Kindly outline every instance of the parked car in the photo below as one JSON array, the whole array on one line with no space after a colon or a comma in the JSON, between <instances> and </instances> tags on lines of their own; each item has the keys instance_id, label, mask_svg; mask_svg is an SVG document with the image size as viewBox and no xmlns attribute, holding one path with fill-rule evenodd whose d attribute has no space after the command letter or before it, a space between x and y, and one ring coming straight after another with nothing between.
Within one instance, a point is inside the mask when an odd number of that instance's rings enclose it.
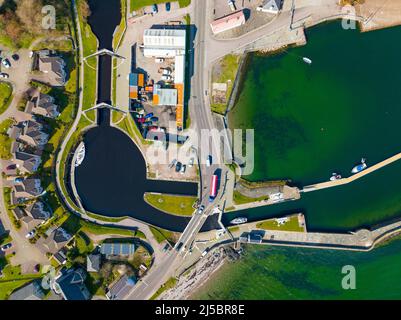
<instances>
[{"instance_id":1,"label":"parked car","mask_svg":"<svg viewBox=\"0 0 401 320\"><path fill-rule=\"evenodd\" d=\"M152 118L154 114L153 113L150 113L146 114L145 118L148 119L148 118Z\"/></svg>"},{"instance_id":2,"label":"parked car","mask_svg":"<svg viewBox=\"0 0 401 320\"><path fill-rule=\"evenodd\" d=\"M205 208L205 207L206 206L202 205L198 208L197 212L198 214L202 214Z\"/></svg>"},{"instance_id":3,"label":"parked car","mask_svg":"<svg viewBox=\"0 0 401 320\"><path fill-rule=\"evenodd\" d=\"M165 5L166 10L168 13L171 9L171 3L169 2L168 1Z\"/></svg>"},{"instance_id":4,"label":"parked car","mask_svg":"<svg viewBox=\"0 0 401 320\"><path fill-rule=\"evenodd\" d=\"M163 70L162 74L165 75L171 75L172 72L168 69L163 69Z\"/></svg>"},{"instance_id":5,"label":"parked car","mask_svg":"<svg viewBox=\"0 0 401 320\"><path fill-rule=\"evenodd\" d=\"M163 58L155 58L155 62L158 63L162 63L166 60Z\"/></svg>"},{"instance_id":6,"label":"parked car","mask_svg":"<svg viewBox=\"0 0 401 320\"><path fill-rule=\"evenodd\" d=\"M152 14L154 14L158 13L158 8L157 4L153 4L152 7Z\"/></svg>"},{"instance_id":7,"label":"parked car","mask_svg":"<svg viewBox=\"0 0 401 320\"><path fill-rule=\"evenodd\" d=\"M14 54L13 53L12 58L14 61L18 61L19 59L19 55L18 54Z\"/></svg>"},{"instance_id":8,"label":"parked car","mask_svg":"<svg viewBox=\"0 0 401 320\"><path fill-rule=\"evenodd\" d=\"M186 165L182 165L180 172L182 175L185 173L186 169Z\"/></svg>"},{"instance_id":9,"label":"parked car","mask_svg":"<svg viewBox=\"0 0 401 320\"><path fill-rule=\"evenodd\" d=\"M36 233L36 230L34 229L32 230L25 235L25 238L29 239L33 237Z\"/></svg>"},{"instance_id":10,"label":"parked car","mask_svg":"<svg viewBox=\"0 0 401 320\"><path fill-rule=\"evenodd\" d=\"M194 158L191 158L189 162L189 167L193 167L194 163Z\"/></svg>"},{"instance_id":11,"label":"parked car","mask_svg":"<svg viewBox=\"0 0 401 320\"><path fill-rule=\"evenodd\" d=\"M13 170L17 168L16 164L12 164L8 166L7 165L6 170Z\"/></svg>"},{"instance_id":12,"label":"parked car","mask_svg":"<svg viewBox=\"0 0 401 320\"><path fill-rule=\"evenodd\" d=\"M204 250L202 254L202 257L206 256L209 251L208 247L207 249Z\"/></svg>"},{"instance_id":13,"label":"parked car","mask_svg":"<svg viewBox=\"0 0 401 320\"><path fill-rule=\"evenodd\" d=\"M14 182L16 183L20 183L23 182L24 179L20 177L16 178L15 178Z\"/></svg>"},{"instance_id":14,"label":"parked car","mask_svg":"<svg viewBox=\"0 0 401 320\"><path fill-rule=\"evenodd\" d=\"M177 162L175 167L175 171L178 172L180 172L182 165L182 163L181 162Z\"/></svg>"},{"instance_id":15,"label":"parked car","mask_svg":"<svg viewBox=\"0 0 401 320\"><path fill-rule=\"evenodd\" d=\"M6 244L1 247L1 251L5 252L6 251L12 247L12 243L7 243L9 244Z\"/></svg>"},{"instance_id":16,"label":"parked car","mask_svg":"<svg viewBox=\"0 0 401 320\"><path fill-rule=\"evenodd\" d=\"M156 122L160 119L157 117L152 117L149 119L153 122Z\"/></svg>"},{"instance_id":17,"label":"parked car","mask_svg":"<svg viewBox=\"0 0 401 320\"><path fill-rule=\"evenodd\" d=\"M210 154L207 158L206 165L208 167L210 167L212 163L212 157Z\"/></svg>"},{"instance_id":18,"label":"parked car","mask_svg":"<svg viewBox=\"0 0 401 320\"><path fill-rule=\"evenodd\" d=\"M167 75L162 75L161 79L165 81L170 81L171 80L171 76Z\"/></svg>"},{"instance_id":19,"label":"parked car","mask_svg":"<svg viewBox=\"0 0 401 320\"><path fill-rule=\"evenodd\" d=\"M0 78L4 79L8 79L9 77L10 76L6 73L0 73Z\"/></svg>"},{"instance_id":20,"label":"parked car","mask_svg":"<svg viewBox=\"0 0 401 320\"><path fill-rule=\"evenodd\" d=\"M171 247L169 243L168 243L163 247L162 251L164 252L168 252L167 251L171 250Z\"/></svg>"},{"instance_id":21,"label":"parked car","mask_svg":"<svg viewBox=\"0 0 401 320\"><path fill-rule=\"evenodd\" d=\"M137 119L138 123L144 123L146 119L142 117L143 118L139 118Z\"/></svg>"},{"instance_id":22,"label":"parked car","mask_svg":"<svg viewBox=\"0 0 401 320\"><path fill-rule=\"evenodd\" d=\"M4 58L2 61L2 65L6 68L10 68L11 66L10 61L8 59Z\"/></svg>"}]
</instances>

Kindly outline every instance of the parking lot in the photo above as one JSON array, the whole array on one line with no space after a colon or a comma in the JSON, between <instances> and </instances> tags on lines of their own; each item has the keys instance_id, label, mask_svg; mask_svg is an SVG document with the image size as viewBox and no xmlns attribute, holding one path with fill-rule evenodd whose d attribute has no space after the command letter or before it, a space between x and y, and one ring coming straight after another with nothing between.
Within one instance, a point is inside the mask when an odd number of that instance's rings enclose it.
<instances>
[{"instance_id":1,"label":"parking lot","mask_svg":"<svg viewBox=\"0 0 401 320\"><path fill-rule=\"evenodd\" d=\"M238 37L246 33L256 29L270 22L274 19L276 15L268 13L262 12L257 11L256 8L261 5L265 1L261 0L233 0L236 11L243 10L246 19L246 23L239 27L218 34L214 37L221 39ZM229 5L227 0L214 0L213 18L217 19L230 14L233 12Z\"/></svg>"}]
</instances>

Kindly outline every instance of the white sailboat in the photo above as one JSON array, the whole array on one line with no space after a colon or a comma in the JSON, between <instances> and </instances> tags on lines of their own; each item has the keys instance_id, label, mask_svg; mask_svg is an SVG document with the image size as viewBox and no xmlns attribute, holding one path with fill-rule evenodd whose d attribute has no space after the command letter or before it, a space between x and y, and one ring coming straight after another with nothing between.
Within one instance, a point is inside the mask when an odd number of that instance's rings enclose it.
<instances>
[{"instance_id":1,"label":"white sailboat","mask_svg":"<svg viewBox=\"0 0 401 320\"><path fill-rule=\"evenodd\" d=\"M312 60L311 59L307 57L303 57L303 61L308 64L312 64Z\"/></svg>"},{"instance_id":2,"label":"white sailboat","mask_svg":"<svg viewBox=\"0 0 401 320\"><path fill-rule=\"evenodd\" d=\"M85 145L83 142L82 144L79 148L77 155L77 157L75 163L75 167L77 167L82 164L83 161L85 157L85 151L86 153Z\"/></svg>"}]
</instances>

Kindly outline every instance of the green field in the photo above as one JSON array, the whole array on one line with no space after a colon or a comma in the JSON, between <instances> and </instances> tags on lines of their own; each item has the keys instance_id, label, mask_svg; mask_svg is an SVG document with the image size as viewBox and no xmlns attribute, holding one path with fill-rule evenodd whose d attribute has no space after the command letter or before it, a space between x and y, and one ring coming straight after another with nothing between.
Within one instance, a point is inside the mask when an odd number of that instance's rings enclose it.
<instances>
[{"instance_id":1,"label":"green field","mask_svg":"<svg viewBox=\"0 0 401 320\"><path fill-rule=\"evenodd\" d=\"M261 229L268 230L290 231L302 232L305 230L299 224L297 215L296 215L289 217L289 219L290 220L280 225L275 221L277 220L267 220L256 224L256 227Z\"/></svg>"},{"instance_id":2,"label":"green field","mask_svg":"<svg viewBox=\"0 0 401 320\"><path fill-rule=\"evenodd\" d=\"M130 10L131 12L137 10L138 10L146 6L149 6L155 4L162 4L168 2L173 2L175 1L163 0L131 0ZM181 7L182 8L187 6L190 5L191 1L192 0L178 0L180 8Z\"/></svg>"},{"instance_id":3,"label":"green field","mask_svg":"<svg viewBox=\"0 0 401 320\"><path fill-rule=\"evenodd\" d=\"M227 85L226 97L227 103L214 103L212 100L211 107L212 111L221 114L225 114L228 101L232 91L235 79L237 72L239 66L240 56L232 54L229 54L220 59L214 67L212 77L212 82L219 83L226 83Z\"/></svg>"},{"instance_id":4,"label":"green field","mask_svg":"<svg viewBox=\"0 0 401 320\"><path fill-rule=\"evenodd\" d=\"M11 147L12 141L8 135L7 134L8 129L13 125L14 121L11 119L7 119L0 123L0 158L6 160L11 159Z\"/></svg>"},{"instance_id":5,"label":"green field","mask_svg":"<svg viewBox=\"0 0 401 320\"><path fill-rule=\"evenodd\" d=\"M162 211L173 214L177 215L186 216L191 216L195 210L193 206L198 197L186 196L182 196L163 194L158 194L146 193L144 197L145 201L154 207Z\"/></svg>"},{"instance_id":6,"label":"green field","mask_svg":"<svg viewBox=\"0 0 401 320\"><path fill-rule=\"evenodd\" d=\"M266 200L270 199L269 198L267 195L256 198L247 197L239 192L240 191L234 190L233 196L233 200L235 204L243 204L261 201Z\"/></svg>"},{"instance_id":7,"label":"green field","mask_svg":"<svg viewBox=\"0 0 401 320\"><path fill-rule=\"evenodd\" d=\"M12 94L13 90L11 85L5 82L1 82L0 80L0 114L4 113L6 111L12 100Z\"/></svg>"}]
</instances>

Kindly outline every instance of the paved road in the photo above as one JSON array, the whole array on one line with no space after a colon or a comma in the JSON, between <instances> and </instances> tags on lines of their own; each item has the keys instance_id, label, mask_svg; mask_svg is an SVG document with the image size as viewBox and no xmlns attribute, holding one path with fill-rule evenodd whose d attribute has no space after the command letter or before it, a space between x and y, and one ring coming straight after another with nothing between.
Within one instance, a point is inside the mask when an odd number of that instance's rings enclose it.
<instances>
[{"instance_id":1,"label":"paved road","mask_svg":"<svg viewBox=\"0 0 401 320\"><path fill-rule=\"evenodd\" d=\"M216 147L217 145L214 138L210 150L203 151L201 146L197 147L201 162L200 166L202 183L201 184L201 202L206 208L203 214L195 214L182 234L175 248L160 262L159 266L150 271L150 273L140 281L126 299L131 300L136 300L149 299L154 292L167 280L173 275L177 267L182 263L186 253L190 248L196 236L207 219L212 210L214 205L208 202L208 195L210 191L210 183L211 177L217 169L222 169L221 177L224 177L223 170L218 164L214 164L208 168L205 164L205 155L219 152ZM208 74L204 73L205 63L205 53L204 40L205 34L206 18L205 1L194 1L192 4L192 21L198 28L195 35L194 48L194 74L191 84L191 97L189 103L190 112L197 131L200 137L202 130L210 130L215 128L209 106L205 98L205 88L207 88Z\"/></svg>"}]
</instances>

